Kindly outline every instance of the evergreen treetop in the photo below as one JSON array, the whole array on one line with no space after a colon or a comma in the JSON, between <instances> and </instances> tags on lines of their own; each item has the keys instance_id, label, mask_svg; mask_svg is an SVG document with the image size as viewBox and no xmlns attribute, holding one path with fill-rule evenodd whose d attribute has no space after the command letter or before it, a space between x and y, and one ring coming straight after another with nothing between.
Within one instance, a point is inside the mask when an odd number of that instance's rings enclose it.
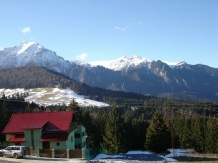
<instances>
[{"instance_id":1,"label":"evergreen treetop","mask_svg":"<svg viewBox=\"0 0 218 163\"><path fill-rule=\"evenodd\" d=\"M147 130L146 137L145 148L149 151L157 153L162 153L166 152L166 151L168 147L168 137L167 139L168 134L166 125L162 117L160 112L157 110L154 114L150 124Z\"/></svg>"}]
</instances>

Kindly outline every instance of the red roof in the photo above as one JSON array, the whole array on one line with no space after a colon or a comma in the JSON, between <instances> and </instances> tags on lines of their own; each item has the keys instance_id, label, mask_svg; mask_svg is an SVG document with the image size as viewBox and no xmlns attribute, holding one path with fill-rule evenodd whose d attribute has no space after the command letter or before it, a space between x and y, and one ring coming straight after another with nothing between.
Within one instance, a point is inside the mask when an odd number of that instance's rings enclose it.
<instances>
[{"instance_id":1,"label":"red roof","mask_svg":"<svg viewBox=\"0 0 218 163\"><path fill-rule=\"evenodd\" d=\"M20 134L16 135L11 135L8 141L9 143L20 142L24 142L25 140L24 134Z\"/></svg>"},{"instance_id":2,"label":"red roof","mask_svg":"<svg viewBox=\"0 0 218 163\"><path fill-rule=\"evenodd\" d=\"M26 130L27 129L39 129L43 127L47 122L48 121L43 121L45 122L30 122L22 127L22 129Z\"/></svg>"},{"instance_id":3,"label":"red roof","mask_svg":"<svg viewBox=\"0 0 218 163\"><path fill-rule=\"evenodd\" d=\"M42 141L62 141L67 140L68 136L68 133L64 132L66 133L54 133L56 134L48 133L43 133L40 140L40 141L44 142Z\"/></svg>"},{"instance_id":4,"label":"red roof","mask_svg":"<svg viewBox=\"0 0 218 163\"><path fill-rule=\"evenodd\" d=\"M68 131L70 127L71 122L75 119L73 111L64 111L62 112L50 112L30 113L21 113L13 114L9 122L5 128L2 133L23 133L25 129L32 129L41 128L46 122L50 122L52 124L61 131Z\"/></svg>"}]
</instances>

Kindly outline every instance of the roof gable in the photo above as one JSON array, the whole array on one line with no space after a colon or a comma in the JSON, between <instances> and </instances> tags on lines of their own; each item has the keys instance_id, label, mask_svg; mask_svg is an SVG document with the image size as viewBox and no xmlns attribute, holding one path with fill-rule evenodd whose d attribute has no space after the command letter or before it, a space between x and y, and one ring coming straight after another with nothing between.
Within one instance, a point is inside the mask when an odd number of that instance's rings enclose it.
<instances>
[{"instance_id":1,"label":"roof gable","mask_svg":"<svg viewBox=\"0 0 218 163\"><path fill-rule=\"evenodd\" d=\"M23 133L25 129L34 129L41 128L47 123L45 122L49 122L53 125L50 125L50 127L53 126L53 128L58 129L61 131L68 131L70 127L72 121L75 120L74 112L72 111L65 111L61 112L50 112L30 113L21 113L13 114L9 122L5 128L2 133Z\"/></svg>"},{"instance_id":2,"label":"roof gable","mask_svg":"<svg viewBox=\"0 0 218 163\"><path fill-rule=\"evenodd\" d=\"M44 127L43 126L43 131L46 132L57 131L61 131L58 127L53 124L49 122L48 121Z\"/></svg>"}]
</instances>

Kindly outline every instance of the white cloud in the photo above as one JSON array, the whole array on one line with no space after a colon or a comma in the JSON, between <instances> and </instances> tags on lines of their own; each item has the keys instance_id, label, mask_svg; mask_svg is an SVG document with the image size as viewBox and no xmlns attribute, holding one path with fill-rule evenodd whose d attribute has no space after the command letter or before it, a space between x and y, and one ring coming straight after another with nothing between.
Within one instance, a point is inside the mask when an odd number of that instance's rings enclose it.
<instances>
[{"instance_id":1,"label":"white cloud","mask_svg":"<svg viewBox=\"0 0 218 163\"><path fill-rule=\"evenodd\" d=\"M2 46L1 48L0 46L0 50L3 50Z\"/></svg>"},{"instance_id":2,"label":"white cloud","mask_svg":"<svg viewBox=\"0 0 218 163\"><path fill-rule=\"evenodd\" d=\"M123 32L124 32L129 28L133 26L138 24L139 25L144 24L141 22L136 22L134 23L135 22L131 23L130 24L125 26L126 27L115 26L114 25L113 30L117 30Z\"/></svg>"},{"instance_id":3,"label":"white cloud","mask_svg":"<svg viewBox=\"0 0 218 163\"><path fill-rule=\"evenodd\" d=\"M31 31L30 28L31 27L25 27L21 29L21 32L24 33L29 33Z\"/></svg>"},{"instance_id":4,"label":"white cloud","mask_svg":"<svg viewBox=\"0 0 218 163\"><path fill-rule=\"evenodd\" d=\"M118 30L123 32L127 30L130 26L131 25L127 25L124 27L114 26L113 30Z\"/></svg>"},{"instance_id":5,"label":"white cloud","mask_svg":"<svg viewBox=\"0 0 218 163\"><path fill-rule=\"evenodd\" d=\"M78 60L85 60L87 58L88 54L86 53L82 53L84 54L77 55L76 58Z\"/></svg>"}]
</instances>

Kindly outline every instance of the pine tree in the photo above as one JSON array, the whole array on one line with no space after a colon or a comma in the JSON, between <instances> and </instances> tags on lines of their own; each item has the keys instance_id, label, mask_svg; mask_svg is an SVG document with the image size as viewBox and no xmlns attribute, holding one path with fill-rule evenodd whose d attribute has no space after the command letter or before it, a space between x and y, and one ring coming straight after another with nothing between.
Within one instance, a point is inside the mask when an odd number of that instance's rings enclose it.
<instances>
[{"instance_id":1,"label":"pine tree","mask_svg":"<svg viewBox=\"0 0 218 163\"><path fill-rule=\"evenodd\" d=\"M150 124L147 130L146 137L145 148L149 151L157 153L161 153L166 152L166 151L168 147L168 137L167 139L168 134L166 125L162 117L160 112L158 111L157 110L154 114Z\"/></svg>"},{"instance_id":2,"label":"pine tree","mask_svg":"<svg viewBox=\"0 0 218 163\"><path fill-rule=\"evenodd\" d=\"M87 137L88 135L87 140L87 147L93 147L96 145L94 144L95 138L95 127L93 123L93 119L92 118L89 111L85 110L82 114L82 117L80 121L86 129Z\"/></svg>"},{"instance_id":3,"label":"pine tree","mask_svg":"<svg viewBox=\"0 0 218 163\"><path fill-rule=\"evenodd\" d=\"M103 140L101 143L101 147L106 150L108 154L114 154L122 152L126 152L126 147L125 147L127 142L125 142L125 135L126 133L124 129L124 121L119 112L116 106L114 106L109 114L107 119L106 121L105 128L103 136Z\"/></svg>"},{"instance_id":4,"label":"pine tree","mask_svg":"<svg viewBox=\"0 0 218 163\"><path fill-rule=\"evenodd\" d=\"M24 112L27 113L32 113L33 111L32 107L31 109L29 102L28 105Z\"/></svg>"},{"instance_id":5,"label":"pine tree","mask_svg":"<svg viewBox=\"0 0 218 163\"><path fill-rule=\"evenodd\" d=\"M134 118L132 121L132 132L130 133L131 137L132 148L130 149L137 150L144 150L145 138L146 132L149 125L147 121L145 120L144 115L143 115L138 118L139 119Z\"/></svg>"},{"instance_id":6,"label":"pine tree","mask_svg":"<svg viewBox=\"0 0 218 163\"><path fill-rule=\"evenodd\" d=\"M59 105L61 104L58 105L56 110L58 111L56 112L60 112L63 111L62 107Z\"/></svg>"},{"instance_id":7,"label":"pine tree","mask_svg":"<svg viewBox=\"0 0 218 163\"><path fill-rule=\"evenodd\" d=\"M205 151L205 119L201 117L199 118L197 118L194 125L193 134L193 142L195 143L194 147L197 152L201 152L201 153Z\"/></svg>"},{"instance_id":8,"label":"pine tree","mask_svg":"<svg viewBox=\"0 0 218 163\"><path fill-rule=\"evenodd\" d=\"M77 111L79 111L80 108L77 102L73 99L69 105L68 108L68 110Z\"/></svg>"},{"instance_id":9,"label":"pine tree","mask_svg":"<svg viewBox=\"0 0 218 163\"><path fill-rule=\"evenodd\" d=\"M207 124L206 134L205 147L205 152L210 153L217 153L218 151L218 138L217 140L218 130L217 121L216 117L209 117Z\"/></svg>"},{"instance_id":10,"label":"pine tree","mask_svg":"<svg viewBox=\"0 0 218 163\"><path fill-rule=\"evenodd\" d=\"M184 119L184 116L181 122L180 122L182 126L182 130L179 132L181 132L180 135L180 140L181 148L191 148L192 140L193 140L192 135L193 131L192 133L192 129L191 118L189 117L185 117Z\"/></svg>"},{"instance_id":11,"label":"pine tree","mask_svg":"<svg viewBox=\"0 0 218 163\"><path fill-rule=\"evenodd\" d=\"M124 131L128 134L125 134L125 138L124 140L128 142L125 147L126 147L126 151L128 149L132 149L133 141L132 142L133 135L134 133L132 124L133 116L134 115L129 114L131 115L125 116L124 121Z\"/></svg>"},{"instance_id":12,"label":"pine tree","mask_svg":"<svg viewBox=\"0 0 218 163\"><path fill-rule=\"evenodd\" d=\"M174 147L176 148L180 148L181 146L181 144L183 136L183 131L184 121L184 117L180 116L176 116L173 120L174 137Z\"/></svg>"},{"instance_id":13,"label":"pine tree","mask_svg":"<svg viewBox=\"0 0 218 163\"><path fill-rule=\"evenodd\" d=\"M100 112L98 112L96 118L94 120L95 122L94 123L96 128L95 133L95 143L94 141L95 146L100 147L100 142L102 142L103 138L102 133L104 132L106 120L108 116L108 114Z\"/></svg>"},{"instance_id":14,"label":"pine tree","mask_svg":"<svg viewBox=\"0 0 218 163\"><path fill-rule=\"evenodd\" d=\"M2 132L3 130L9 121L12 115L12 111L10 109L6 100L4 100L1 108L0 109L0 133L3 133ZM0 134L0 141L5 141L5 136L6 135Z\"/></svg>"}]
</instances>

